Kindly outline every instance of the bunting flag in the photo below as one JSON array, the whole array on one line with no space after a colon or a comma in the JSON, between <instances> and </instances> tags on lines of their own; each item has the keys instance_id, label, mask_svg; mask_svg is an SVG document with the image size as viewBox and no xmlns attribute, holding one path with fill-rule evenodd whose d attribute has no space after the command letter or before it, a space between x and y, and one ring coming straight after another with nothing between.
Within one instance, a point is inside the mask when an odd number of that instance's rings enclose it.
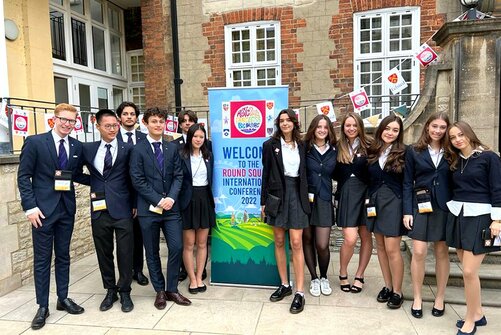
<instances>
[{"instance_id":1,"label":"bunting flag","mask_svg":"<svg viewBox=\"0 0 501 335\"><path fill-rule=\"evenodd\" d=\"M44 116L44 123L45 131L47 132L54 128L54 114L52 113L45 113Z\"/></svg>"},{"instance_id":2,"label":"bunting flag","mask_svg":"<svg viewBox=\"0 0 501 335\"><path fill-rule=\"evenodd\" d=\"M92 114L88 114L87 132L91 133L95 133L97 132L96 123L96 115L91 113Z\"/></svg>"},{"instance_id":3,"label":"bunting flag","mask_svg":"<svg viewBox=\"0 0 501 335\"><path fill-rule=\"evenodd\" d=\"M381 114L380 112L379 114L373 115L368 117L363 120L365 120L370 123L373 127L376 127L380 118Z\"/></svg>"},{"instance_id":4,"label":"bunting flag","mask_svg":"<svg viewBox=\"0 0 501 335\"><path fill-rule=\"evenodd\" d=\"M354 107L355 112L359 113L364 110L373 108L372 107L364 87L361 88L350 93L349 92L350 99Z\"/></svg>"},{"instance_id":5,"label":"bunting flag","mask_svg":"<svg viewBox=\"0 0 501 335\"><path fill-rule=\"evenodd\" d=\"M173 136L172 135L175 133L177 133L178 123L179 122L175 119L174 115L168 115L165 123L165 127L164 134Z\"/></svg>"},{"instance_id":6,"label":"bunting flag","mask_svg":"<svg viewBox=\"0 0 501 335\"><path fill-rule=\"evenodd\" d=\"M420 46L415 56L422 66L426 67L431 63L437 60L438 56L432 48L426 43L424 43L424 44Z\"/></svg>"},{"instance_id":7,"label":"bunting flag","mask_svg":"<svg viewBox=\"0 0 501 335\"><path fill-rule=\"evenodd\" d=\"M395 114L402 117L403 118L407 117L407 116L409 112L406 104L403 104L399 106L392 109Z\"/></svg>"},{"instance_id":8,"label":"bunting flag","mask_svg":"<svg viewBox=\"0 0 501 335\"><path fill-rule=\"evenodd\" d=\"M73 130L74 134L84 134L85 131L84 130L82 119L80 114L79 112L76 118L76 122Z\"/></svg>"},{"instance_id":9,"label":"bunting flag","mask_svg":"<svg viewBox=\"0 0 501 335\"><path fill-rule=\"evenodd\" d=\"M22 136L26 136L28 135L29 125L29 119L28 114L26 111L19 109L12 109L12 131L14 135Z\"/></svg>"},{"instance_id":10,"label":"bunting flag","mask_svg":"<svg viewBox=\"0 0 501 335\"><path fill-rule=\"evenodd\" d=\"M8 128L8 116L7 108L8 108L6 99L2 99L0 106L0 125L6 128Z\"/></svg>"},{"instance_id":11,"label":"bunting flag","mask_svg":"<svg viewBox=\"0 0 501 335\"><path fill-rule=\"evenodd\" d=\"M293 110L295 113L296 119L298 120L299 126L300 128L301 126L300 111L299 109L293 109Z\"/></svg>"},{"instance_id":12,"label":"bunting flag","mask_svg":"<svg viewBox=\"0 0 501 335\"><path fill-rule=\"evenodd\" d=\"M334 108L332 102L330 101L325 101L327 102L323 102L316 104L317 112L320 115L326 115L332 122L336 121L336 117L334 112Z\"/></svg>"},{"instance_id":13,"label":"bunting flag","mask_svg":"<svg viewBox=\"0 0 501 335\"><path fill-rule=\"evenodd\" d=\"M406 82L399 71L396 67L391 70L385 75L385 79L387 83L387 85L394 95L395 94L396 94L408 87L408 86Z\"/></svg>"},{"instance_id":14,"label":"bunting flag","mask_svg":"<svg viewBox=\"0 0 501 335\"><path fill-rule=\"evenodd\" d=\"M198 120L198 124L202 125L206 130L207 132L208 123L207 118L199 118Z\"/></svg>"},{"instance_id":15,"label":"bunting flag","mask_svg":"<svg viewBox=\"0 0 501 335\"><path fill-rule=\"evenodd\" d=\"M138 118L140 132L145 133L143 134L148 134L148 130L146 126L143 122L143 119L144 115L142 114L140 114Z\"/></svg>"}]
</instances>

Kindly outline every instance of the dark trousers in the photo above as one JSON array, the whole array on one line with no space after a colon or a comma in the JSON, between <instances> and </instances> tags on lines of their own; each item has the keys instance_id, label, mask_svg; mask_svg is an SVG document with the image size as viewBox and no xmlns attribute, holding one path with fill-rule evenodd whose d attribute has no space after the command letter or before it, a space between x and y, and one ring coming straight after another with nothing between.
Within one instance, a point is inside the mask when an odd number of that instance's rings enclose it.
<instances>
[{"instance_id":1,"label":"dark trousers","mask_svg":"<svg viewBox=\"0 0 501 335\"><path fill-rule=\"evenodd\" d=\"M142 272L143 270L144 262L143 239L138 217L133 219L133 238L134 242L133 249L133 269L134 273Z\"/></svg>"},{"instance_id":2,"label":"dark trousers","mask_svg":"<svg viewBox=\"0 0 501 335\"><path fill-rule=\"evenodd\" d=\"M117 289L121 292L130 292L132 279L132 251L133 235L132 218L119 220L113 219L107 211L103 211L98 218L92 220L92 233L104 288L107 289ZM115 235L117 250L117 259L119 275L118 284L115 277L114 256L114 233Z\"/></svg>"},{"instance_id":3,"label":"dark trousers","mask_svg":"<svg viewBox=\"0 0 501 335\"><path fill-rule=\"evenodd\" d=\"M74 214L69 214L63 201L60 201L53 213L42 220L42 226L37 228L32 227L33 250L34 256L34 275L36 296L37 304L41 307L48 307L49 295L50 275L52 255L52 251L54 248L55 258L55 274L57 293L58 299L62 300L67 298L68 294L68 289L70 265L70 259L69 248L74 225Z\"/></svg>"},{"instance_id":4,"label":"dark trousers","mask_svg":"<svg viewBox=\"0 0 501 335\"><path fill-rule=\"evenodd\" d=\"M151 282L156 292L163 291L177 293L178 278L183 246L182 239L182 222L179 212L167 211L169 212L161 216L145 216L139 217L143 238L146 255L146 260L150 276ZM168 250L167 281L162 273L161 262L159 254L160 231L162 231L166 239Z\"/></svg>"}]
</instances>

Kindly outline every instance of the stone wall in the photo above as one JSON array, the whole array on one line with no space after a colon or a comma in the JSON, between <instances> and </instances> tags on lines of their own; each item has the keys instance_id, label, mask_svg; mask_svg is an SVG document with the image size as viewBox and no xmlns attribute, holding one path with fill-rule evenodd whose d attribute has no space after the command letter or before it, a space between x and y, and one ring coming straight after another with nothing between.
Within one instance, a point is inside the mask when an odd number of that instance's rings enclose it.
<instances>
[{"instance_id":1,"label":"stone wall","mask_svg":"<svg viewBox=\"0 0 501 335\"><path fill-rule=\"evenodd\" d=\"M17 186L18 157L0 157L0 183L2 190L0 201L0 296L5 294L25 284L32 282L33 278L33 255L31 231L31 226L20 205L20 198ZM70 252L72 262L94 252L94 246L91 233L89 209L89 192L88 187L81 185L76 185L77 201L77 211Z\"/></svg>"}]
</instances>

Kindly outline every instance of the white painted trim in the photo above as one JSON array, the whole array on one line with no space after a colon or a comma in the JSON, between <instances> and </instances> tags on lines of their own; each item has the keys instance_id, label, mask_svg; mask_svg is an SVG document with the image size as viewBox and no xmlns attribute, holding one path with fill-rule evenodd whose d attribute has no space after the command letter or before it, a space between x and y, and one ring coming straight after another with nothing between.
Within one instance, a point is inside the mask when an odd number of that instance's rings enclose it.
<instances>
[{"instance_id":1,"label":"white painted trim","mask_svg":"<svg viewBox=\"0 0 501 335\"><path fill-rule=\"evenodd\" d=\"M0 74L1 72L0 79L0 97L9 97L9 85L8 74L7 57L6 44L4 22L4 15L3 0L0 0Z\"/></svg>"}]
</instances>

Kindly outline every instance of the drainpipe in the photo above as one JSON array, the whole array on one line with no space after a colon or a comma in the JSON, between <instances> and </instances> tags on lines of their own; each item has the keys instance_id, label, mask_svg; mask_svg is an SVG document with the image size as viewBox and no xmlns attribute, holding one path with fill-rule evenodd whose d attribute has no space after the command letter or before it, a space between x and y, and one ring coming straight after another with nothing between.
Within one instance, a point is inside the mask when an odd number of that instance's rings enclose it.
<instances>
[{"instance_id":1,"label":"drainpipe","mask_svg":"<svg viewBox=\"0 0 501 335\"><path fill-rule=\"evenodd\" d=\"M175 105L177 114L181 111L182 102L181 97L181 85L183 81L180 77L180 69L179 46L178 30L177 11L177 0L171 0L171 18L172 40L173 57L174 77Z\"/></svg>"}]
</instances>

